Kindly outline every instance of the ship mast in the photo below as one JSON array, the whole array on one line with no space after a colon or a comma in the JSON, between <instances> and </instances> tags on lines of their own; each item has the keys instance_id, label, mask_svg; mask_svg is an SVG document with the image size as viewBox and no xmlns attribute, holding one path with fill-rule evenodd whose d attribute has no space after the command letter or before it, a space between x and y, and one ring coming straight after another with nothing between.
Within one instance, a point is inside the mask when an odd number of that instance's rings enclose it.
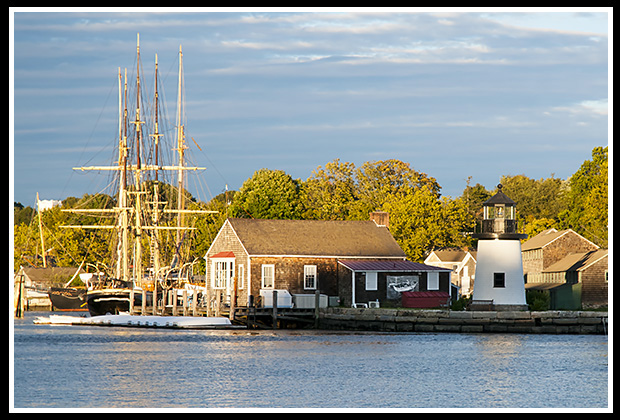
<instances>
[{"instance_id":1,"label":"ship mast","mask_svg":"<svg viewBox=\"0 0 620 420\"><path fill-rule=\"evenodd\" d=\"M42 223L41 209L39 197L39 193L37 192L36 196L37 200L37 208L38 218L39 230L41 246L41 252L43 263L43 267L47 269L46 254L46 250L44 240L43 230Z\"/></svg>"},{"instance_id":2,"label":"ship mast","mask_svg":"<svg viewBox=\"0 0 620 420\"><path fill-rule=\"evenodd\" d=\"M135 183L135 243L134 278L137 284L141 286L142 280L142 245L141 241L142 231L142 212L141 195L143 194L142 177L141 152L141 127L144 122L140 120L140 57L139 34L137 35L137 64L136 87L136 114L135 121L131 122L136 126L136 158Z\"/></svg>"},{"instance_id":3,"label":"ship mast","mask_svg":"<svg viewBox=\"0 0 620 420\"><path fill-rule=\"evenodd\" d=\"M200 214L217 213L209 210L184 210L184 170L202 170L206 168L185 166L185 156L184 127L182 123L182 49L179 47L179 80L178 85L176 149L178 154L178 165L162 165L159 156L160 137L159 126L158 61L155 56L155 90L154 133L149 136L153 138L154 152L154 161L150 162L142 160L142 125L146 123L142 119L141 111L140 48L138 33L137 42L136 108L134 121L129 121L127 104L128 104L127 70L125 68L124 89L121 93L121 78L120 67L118 72L119 94L119 150L116 165L102 166L74 167L73 170L106 171L119 171L118 207L111 209L65 209L61 210L77 213L93 213L98 214L113 213L118 216L118 223L111 225L82 225L60 226L64 228L95 229L117 229L118 239L115 278L130 281L130 243L129 232L133 233L132 237L134 250L133 261L133 280L141 287L144 273L142 262L142 245L141 240L143 231L149 231L151 258L151 267L156 278L160 273L158 230L177 230L176 243L177 255L182 241L181 230L192 230L196 228L183 226L185 213ZM159 209L164 202L159 201L159 171L176 171L178 175L178 197L176 209ZM143 218L147 201L141 198L146 193L143 176L150 171L154 173L154 191L150 218ZM128 122L135 125L134 141L135 155L135 163L130 162L128 139ZM161 212L177 214L177 226L159 226ZM133 172L134 192L128 189L128 174ZM130 205L129 194L134 194L135 198ZM181 263L175 268L182 268Z\"/></svg>"},{"instance_id":4,"label":"ship mast","mask_svg":"<svg viewBox=\"0 0 620 420\"><path fill-rule=\"evenodd\" d=\"M158 229L153 229L151 232L150 252L151 264L154 279L153 284L154 288L153 295L153 314L157 314L157 276L160 268L159 259L159 238ZM159 164L159 138L163 135L159 133L159 105L158 82L158 58L156 53L155 58L155 86L154 133L150 135L154 140L154 162L157 168ZM155 169L154 190L152 205L152 223L153 227L158 227L159 223L159 170Z\"/></svg>"},{"instance_id":5,"label":"ship mast","mask_svg":"<svg viewBox=\"0 0 620 420\"><path fill-rule=\"evenodd\" d=\"M119 226L117 252L116 279L117 278L128 282L128 234L127 195L126 191L127 181L127 138L126 133L127 111L126 105L123 108L123 103L126 103L127 89L127 72L125 68L124 96L126 101L123 101L123 93L121 89L121 70L120 67L118 72L119 86L119 151L118 166L120 174L118 198Z\"/></svg>"},{"instance_id":6,"label":"ship mast","mask_svg":"<svg viewBox=\"0 0 620 420\"><path fill-rule=\"evenodd\" d=\"M178 228L176 236L177 247L180 247L182 238L180 229L183 225L184 218L182 210L184 209L184 196L183 192L184 182L184 173L183 175L185 145L184 144L184 128L182 124L182 73L183 69L182 60L182 48L180 45L179 50L179 61L178 84L177 109L177 140L178 162L178 180L177 203L177 208L179 211L177 218L177 228Z\"/></svg>"}]
</instances>

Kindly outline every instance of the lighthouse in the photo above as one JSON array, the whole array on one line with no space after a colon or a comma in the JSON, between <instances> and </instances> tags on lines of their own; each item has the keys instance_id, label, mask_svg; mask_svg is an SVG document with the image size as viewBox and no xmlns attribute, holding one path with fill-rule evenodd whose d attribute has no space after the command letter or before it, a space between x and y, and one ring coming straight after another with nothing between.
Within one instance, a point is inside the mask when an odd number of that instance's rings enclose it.
<instances>
[{"instance_id":1,"label":"lighthouse","mask_svg":"<svg viewBox=\"0 0 620 420\"><path fill-rule=\"evenodd\" d=\"M492 305L493 310L527 310L524 281L520 239L524 239L528 235L517 233L516 210L516 203L502 192L502 185L499 183L497 193L483 203L483 212L482 233L473 233L472 237L478 238L477 260L471 310Z\"/></svg>"}]
</instances>

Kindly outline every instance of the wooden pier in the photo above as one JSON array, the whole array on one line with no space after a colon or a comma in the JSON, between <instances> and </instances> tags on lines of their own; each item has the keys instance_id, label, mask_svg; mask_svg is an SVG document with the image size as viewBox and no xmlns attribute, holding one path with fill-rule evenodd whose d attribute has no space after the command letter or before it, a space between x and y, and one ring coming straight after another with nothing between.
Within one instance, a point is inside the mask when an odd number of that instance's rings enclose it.
<instances>
[{"instance_id":1,"label":"wooden pier","mask_svg":"<svg viewBox=\"0 0 620 420\"><path fill-rule=\"evenodd\" d=\"M299 328L318 327L319 313L320 291L315 292L315 308L277 308L277 292L274 290L273 307L224 306L220 296L211 299L207 298L206 307L199 303L199 290L180 289L180 294L176 288L165 292L159 296L155 305L147 305L147 291L142 291L141 306L133 305L130 309L130 315L192 316L223 316L228 317L233 324L245 326L256 329ZM129 301L134 302L135 296L131 296Z\"/></svg>"},{"instance_id":2,"label":"wooden pier","mask_svg":"<svg viewBox=\"0 0 620 420\"><path fill-rule=\"evenodd\" d=\"M315 309L275 308L237 307L231 320L232 322L245 325L249 328L260 329L295 328L305 328L312 327L316 324Z\"/></svg>"}]
</instances>

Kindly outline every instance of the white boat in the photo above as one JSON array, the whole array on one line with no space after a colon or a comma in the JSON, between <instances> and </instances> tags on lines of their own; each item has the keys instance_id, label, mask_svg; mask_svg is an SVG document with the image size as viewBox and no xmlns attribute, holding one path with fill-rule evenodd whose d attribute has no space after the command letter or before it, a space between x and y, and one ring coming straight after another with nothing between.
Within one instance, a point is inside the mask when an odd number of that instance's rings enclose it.
<instances>
[{"instance_id":1,"label":"white boat","mask_svg":"<svg viewBox=\"0 0 620 420\"><path fill-rule=\"evenodd\" d=\"M126 314L112 315L106 315L87 317L57 315L53 315L37 317L33 322L37 324L66 325L82 325L124 327L159 328L188 329L221 329L246 328L242 326L233 325L228 318L222 317L203 317L181 316L139 316Z\"/></svg>"}]
</instances>

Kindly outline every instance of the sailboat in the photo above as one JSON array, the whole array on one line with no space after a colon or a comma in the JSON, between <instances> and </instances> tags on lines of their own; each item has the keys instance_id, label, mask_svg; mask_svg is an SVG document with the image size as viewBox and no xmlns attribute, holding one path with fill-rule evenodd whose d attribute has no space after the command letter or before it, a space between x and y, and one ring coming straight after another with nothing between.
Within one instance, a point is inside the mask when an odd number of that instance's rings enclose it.
<instances>
[{"instance_id":1,"label":"sailboat","mask_svg":"<svg viewBox=\"0 0 620 420\"><path fill-rule=\"evenodd\" d=\"M186 165L185 153L188 148L185 143L184 125L182 120L183 62L183 49L179 46L179 65L177 106L174 147L170 148L176 152L176 163L162 164L162 138L158 83L158 60L155 54L155 89L151 116L143 110L150 108L141 100L144 93L141 84L140 38L138 33L136 79L132 92L135 99L130 100L126 68L123 81L120 67L118 71L118 156L114 165L106 166L93 166L72 168L83 171L112 171L116 176L118 191L116 205L113 209L77 209L65 210L76 213L114 216L115 223L108 225L75 225L62 227L84 229L111 229L115 232L116 250L112 264L101 263L103 275L99 282L88 291L86 295L88 309L91 316L123 313L143 304L142 299L146 298L145 306L152 307L154 315L158 314L158 303L165 295L164 291L181 287L190 281L190 269L192 262L182 264L180 250L184 243L187 231L195 228L184 225L185 214L216 213L208 210L191 210L186 208L184 190L185 172L206 169ZM173 259L169 265L163 265L160 261L160 233L166 231L176 231ZM170 202L162 200L162 183L160 178L165 174L176 174L177 186L176 205L173 209ZM143 255L148 242L150 260L146 263ZM172 220L165 220L165 215L176 215L176 225L172 225Z\"/></svg>"}]
</instances>

